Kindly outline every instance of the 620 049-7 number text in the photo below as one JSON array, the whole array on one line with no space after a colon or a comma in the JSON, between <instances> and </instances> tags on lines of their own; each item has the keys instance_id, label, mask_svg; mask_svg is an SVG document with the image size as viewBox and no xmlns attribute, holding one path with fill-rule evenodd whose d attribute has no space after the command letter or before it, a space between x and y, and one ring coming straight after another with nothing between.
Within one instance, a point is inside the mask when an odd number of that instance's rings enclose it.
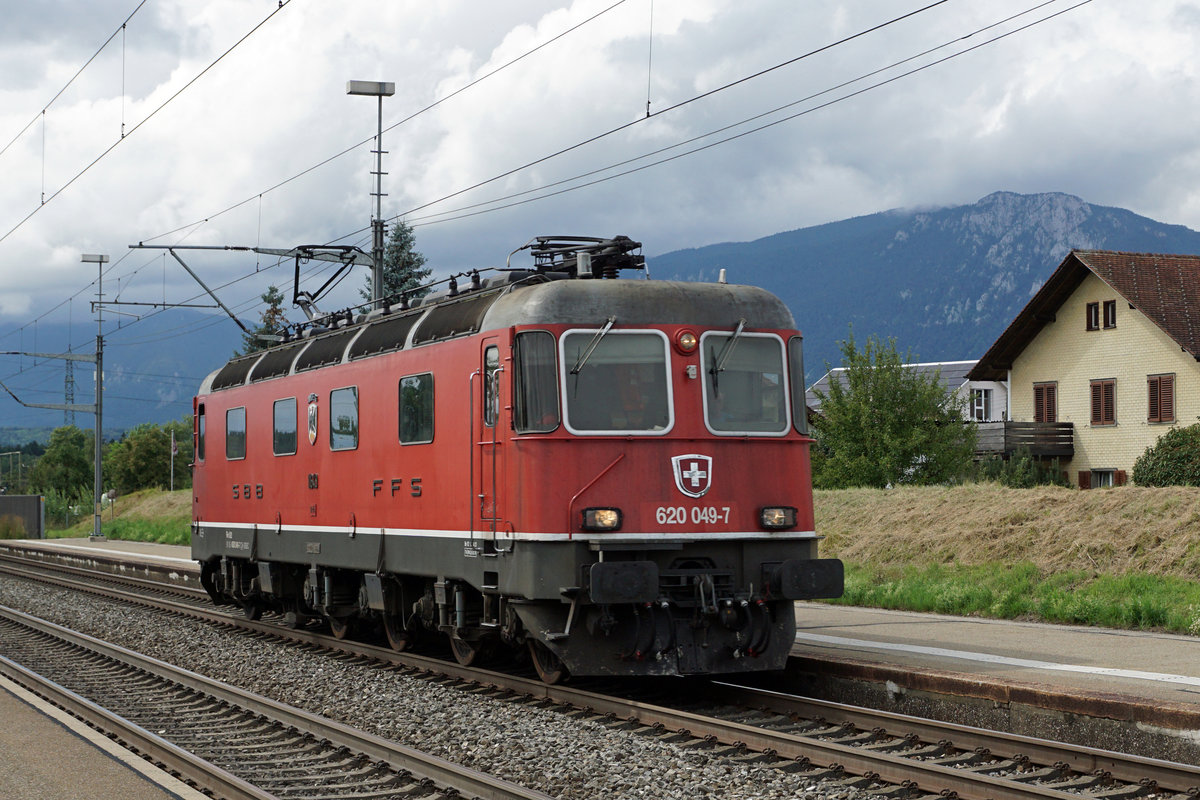
<instances>
[{"instance_id":1,"label":"620 049-7 number text","mask_svg":"<svg viewBox=\"0 0 1200 800\"><path fill-rule=\"evenodd\" d=\"M731 508L728 506L717 507L713 506L658 506L655 511L655 518L657 523L662 525L707 524L728 524Z\"/></svg>"}]
</instances>

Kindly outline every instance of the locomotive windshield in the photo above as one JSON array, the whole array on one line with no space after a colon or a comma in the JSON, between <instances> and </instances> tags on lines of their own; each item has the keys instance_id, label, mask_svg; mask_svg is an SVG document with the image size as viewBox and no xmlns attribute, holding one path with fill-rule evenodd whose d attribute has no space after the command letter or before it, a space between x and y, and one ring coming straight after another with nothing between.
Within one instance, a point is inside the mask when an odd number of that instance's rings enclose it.
<instances>
[{"instance_id":1,"label":"locomotive windshield","mask_svg":"<svg viewBox=\"0 0 1200 800\"><path fill-rule=\"evenodd\" d=\"M667 368L667 339L659 332L611 331L599 338L594 330L569 332L562 337L562 364L569 365L582 363L578 371L564 370L563 385L567 428L576 433L665 433L671 426L671 396Z\"/></svg>"},{"instance_id":2,"label":"locomotive windshield","mask_svg":"<svg viewBox=\"0 0 1200 800\"><path fill-rule=\"evenodd\" d=\"M710 332L703 335L701 345L705 383L704 401L707 426L715 433L775 435L786 434L788 425L783 343L777 336L763 334Z\"/></svg>"}]
</instances>

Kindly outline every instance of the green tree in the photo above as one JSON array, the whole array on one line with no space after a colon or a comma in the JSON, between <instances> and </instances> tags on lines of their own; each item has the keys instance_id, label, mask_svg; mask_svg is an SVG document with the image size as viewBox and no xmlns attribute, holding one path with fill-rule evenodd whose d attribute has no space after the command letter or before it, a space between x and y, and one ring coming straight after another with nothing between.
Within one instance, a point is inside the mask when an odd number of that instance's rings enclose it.
<instances>
[{"instance_id":1,"label":"green tree","mask_svg":"<svg viewBox=\"0 0 1200 800\"><path fill-rule=\"evenodd\" d=\"M265 335L278 335L285 323L285 317L282 305L284 298L282 291L272 284L261 296L262 301L265 305L260 318L260 323L249 332L243 334L243 342L241 350L233 355L247 355L266 348L270 341L258 337Z\"/></svg>"},{"instance_id":2,"label":"green tree","mask_svg":"<svg viewBox=\"0 0 1200 800\"><path fill-rule=\"evenodd\" d=\"M52 433L46 451L29 472L29 486L39 493L56 492L63 496L79 499L85 496L90 496L94 481L94 432L84 431L73 425L56 428Z\"/></svg>"},{"instance_id":3,"label":"green tree","mask_svg":"<svg viewBox=\"0 0 1200 800\"><path fill-rule=\"evenodd\" d=\"M192 443L190 419L163 425L143 424L130 431L119 441L111 443L106 449L104 468L106 482L123 494L145 488L169 488L171 484L171 434L174 429L177 452L174 459L175 475L174 486L181 489L190 486L190 472L187 465L191 462Z\"/></svg>"},{"instance_id":4,"label":"green tree","mask_svg":"<svg viewBox=\"0 0 1200 800\"><path fill-rule=\"evenodd\" d=\"M418 288L431 277L431 269L425 266L426 260L425 256L415 249L415 235L411 226L398 219L393 227L386 243L384 255L383 296L388 298L405 291L410 301L421 298L429 292L428 288ZM360 290L361 297L368 302L371 298L372 278L368 273L364 288Z\"/></svg>"},{"instance_id":5,"label":"green tree","mask_svg":"<svg viewBox=\"0 0 1200 800\"><path fill-rule=\"evenodd\" d=\"M899 483L926 485L958 480L971 466L975 444L975 428L964 423L962 400L947 395L937 375L924 374L904 367L911 354L900 357L893 339L869 338L860 352L851 331L847 339L839 343L845 371L830 383L828 393L817 392L821 401L820 414L814 421L818 452L813 460L814 484L822 488L881 487Z\"/></svg>"},{"instance_id":6,"label":"green tree","mask_svg":"<svg viewBox=\"0 0 1200 800\"><path fill-rule=\"evenodd\" d=\"M1142 486L1200 486L1200 424L1194 424L1186 427L1173 428L1162 435L1134 462L1132 473L1133 482Z\"/></svg>"}]
</instances>

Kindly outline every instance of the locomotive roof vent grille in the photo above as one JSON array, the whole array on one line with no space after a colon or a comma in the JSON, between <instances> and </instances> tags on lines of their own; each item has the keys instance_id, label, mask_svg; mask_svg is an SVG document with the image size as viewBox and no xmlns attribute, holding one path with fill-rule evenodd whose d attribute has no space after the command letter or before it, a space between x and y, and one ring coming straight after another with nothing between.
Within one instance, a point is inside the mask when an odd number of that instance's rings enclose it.
<instances>
[{"instance_id":1,"label":"locomotive roof vent grille","mask_svg":"<svg viewBox=\"0 0 1200 800\"><path fill-rule=\"evenodd\" d=\"M340 363L350 339L358 333L359 328L351 328L314 339L305 350L297 359L295 368L297 372L308 370L331 364Z\"/></svg>"},{"instance_id":2,"label":"locomotive roof vent grille","mask_svg":"<svg viewBox=\"0 0 1200 800\"><path fill-rule=\"evenodd\" d=\"M416 345L473 333L479 330L483 317L501 295L498 291L482 294L470 295L459 301L439 304L430 309L413 334L413 344Z\"/></svg>"},{"instance_id":3,"label":"locomotive roof vent grille","mask_svg":"<svg viewBox=\"0 0 1200 800\"><path fill-rule=\"evenodd\" d=\"M400 316L382 317L370 323L362 334L351 346L348 356L351 360L402 349L412 328L421 317L421 311Z\"/></svg>"},{"instance_id":4,"label":"locomotive roof vent grille","mask_svg":"<svg viewBox=\"0 0 1200 800\"><path fill-rule=\"evenodd\" d=\"M249 356L230 361L221 369L213 381L212 389L217 390L243 385L252 367L258 360L262 353L255 353Z\"/></svg>"},{"instance_id":5,"label":"locomotive roof vent grille","mask_svg":"<svg viewBox=\"0 0 1200 800\"><path fill-rule=\"evenodd\" d=\"M250 380L254 382L288 374L299 350L305 346L307 342L300 342L273 348L267 351L253 371Z\"/></svg>"}]
</instances>

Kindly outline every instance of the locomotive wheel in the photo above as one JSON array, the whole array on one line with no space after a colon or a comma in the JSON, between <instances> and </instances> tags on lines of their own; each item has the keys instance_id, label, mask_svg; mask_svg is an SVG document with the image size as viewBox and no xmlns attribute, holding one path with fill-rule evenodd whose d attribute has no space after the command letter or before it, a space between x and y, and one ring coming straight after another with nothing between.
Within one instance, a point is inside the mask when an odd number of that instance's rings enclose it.
<instances>
[{"instance_id":1,"label":"locomotive wheel","mask_svg":"<svg viewBox=\"0 0 1200 800\"><path fill-rule=\"evenodd\" d=\"M255 602L251 601L242 606L242 610L244 615L248 620L255 621L259 620L262 616L263 610L262 606Z\"/></svg>"},{"instance_id":2,"label":"locomotive wheel","mask_svg":"<svg viewBox=\"0 0 1200 800\"><path fill-rule=\"evenodd\" d=\"M327 617L332 634L337 640L343 640L348 637L351 627L351 620L347 618Z\"/></svg>"},{"instance_id":3,"label":"locomotive wheel","mask_svg":"<svg viewBox=\"0 0 1200 800\"><path fill-rule=\"evenodd\" d=\"M299 614L293 610L289 610L284 613L282 623L284 627L291 629L296 629L300 627L301 621Z\"/></svg>"},{"instance_id":4,"label":"locomotive wheel","mask_svg":"<svg viewBox=\"0 0 1200 800\"><path fill-rule=\"evenodd\" d=\"M464 666L470 666L476 659L480 651L479 644L468 642L455 636L450 635L450 643L452 652L457 662Z\"/></svg>"},{"instance_id":5,"label":"locomotive wheel","mask_svg":"<svg viewBox=\"0 0 1200 800\"><path fill-rule=\"evenodd\" d=\"M543 682L550 685L560 682L567 674L566 668L562 661L546 646L542 642L529 638L527 644L531 659L536 671Z\"/></svg>"},{"instance_id":6,"label":"locomotive wheel","mask_svg":"<svg viewBox=\"0 0 1200 800\"><path fill-rule=\"evenodd\" d=\"M403 618L398 615L383 614L383 625L389 644L394 651L401 652L408 648L412 641L412 636L404 627Z\"/></svg>"}]
</instances>

